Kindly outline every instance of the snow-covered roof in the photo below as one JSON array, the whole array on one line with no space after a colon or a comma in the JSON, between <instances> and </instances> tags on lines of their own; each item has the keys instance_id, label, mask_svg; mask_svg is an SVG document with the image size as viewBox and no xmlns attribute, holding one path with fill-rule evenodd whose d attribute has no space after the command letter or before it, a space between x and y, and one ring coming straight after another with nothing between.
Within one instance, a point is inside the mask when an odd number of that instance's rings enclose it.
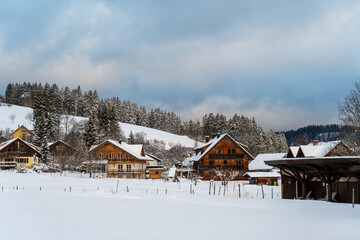
<instances>
[{"instance_id":1,"label":"snow-covered roof","mask_svg":"<svg viewBox=\"0 0 360 240\"><path fill-rule=\"evenodd\" d=\"M41 154L36 146L23 140L20 138L13 138L15 139L11 139L0 144L0 151L2 150L17 140L19 140L31 148L35 151L40 155L41 155Z\"/></svg>"},{"instance_id":2,"label":"snow-covered roof","mask_svg":"<svg viewBox=\"0 0 360 240\"><path fill-rule=\"evenodd\" d=\"M279 178L281 176L280 173L276 172L248 172L244 174L248 176L251 178L267 178L274 177Z\"/></svg>"},{"instance_id":3,"label":"snow-covered roof","mask_svg":"<svg viewBox=\"0 0 360 240\"><path fill-rule=\"evenodd\" d=\"M296 157L297 154L299 149L299 146L291 146L289 149L294 157Z\"/></svg>"},{"instance_id":4,"label":"snow-covered roof","mask_svg":"<svg viewBox=\"0 0 360 240\"><path fill-rule=\"evenodd\" d=\"M278 160L282 158L287 154L285 153L269 153L267 154L260 154L256 156L254 160L252 160L249 164L249 170L268 170L273 168L273 167L266 164L265 163L264 161Z\"/></svg>"},{"instance_id":5,"label":"snow-covered roof","mask_svg":"<svg viewBox=\"0 0 360 240\"><path fill-rule=\"evenodd\" d=\"M234 142L245 152L250 156L253 158L251 154L240 144L233 139L229 134L226 133L212 139L201 147L201 148L205 146L209 145L206 150L202 153L200 152L188 158L187 157L187 161L198 161L204 156L214 147L226 136L227 136ZM198 148L195 149L199 149L199 146Z\"/></svg>"},{"instance_id":6,"label":"snow-covered roof","mask_svg":"<svg viewBox=\"0 0 360 240\"><path fill-rule=\"evenodd\" d=\"M301 145L298 151L299 152L301 148L301 150L304 155L304 157L315 157L320 158L318 157L323 157L328 153L337 145L342 141L330 141L328 142L311 143L307 145ZM297 156L295 155L294 155L295 157Z\"/></svg>"},{"instance_id":7,"label":"snow-covered roof","mask_svg":"<svg viewBox=\"0 0 360 240\"><path fill-rule=\"evenodd\" d=\"M124 142L121 143L117 141L113 140L107 140L102 143L98 145L94 146L91 147L89 151L90 152L94 150L96 148L102 145L107 142L108 142L121 149L140 160L144 160L153 161L154 159L148 155L142 156L141 154L143 145L139 144L128 144Z\"/></svg>"}]
</instances>

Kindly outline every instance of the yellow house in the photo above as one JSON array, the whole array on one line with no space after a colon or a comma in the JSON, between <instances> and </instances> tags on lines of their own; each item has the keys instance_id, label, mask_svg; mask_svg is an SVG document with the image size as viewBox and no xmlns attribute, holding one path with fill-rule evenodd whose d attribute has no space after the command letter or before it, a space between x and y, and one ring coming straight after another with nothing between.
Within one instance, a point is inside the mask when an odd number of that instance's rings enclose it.
<instances>
[{"instance_id":1,"label":"yellow house","mask_svg":"<svg viewBox=\"0 0 360 240\"><path fill-rule=\"evenodd\" d=\"M25 127L26 126L21 125L19 128L14 131L11 135L11 139L19 138L27 142L32 143L33 143L33 132Z\"/></svg>"},{"instance_id":2,"label":"yellow house","mask_svg":"<svg viewBox=\"0 0 360 240\"><path fill-rule=\"evenodd\" d=\"M34 145L23 140L19 138L15 138L7 141L0 144L0 168L4 169L5 168L13 168L19 166L23 166L28 167L32 166L34 162L37 162L39 157L41 157L41 154Z\"/></svg>"}]
</instances>

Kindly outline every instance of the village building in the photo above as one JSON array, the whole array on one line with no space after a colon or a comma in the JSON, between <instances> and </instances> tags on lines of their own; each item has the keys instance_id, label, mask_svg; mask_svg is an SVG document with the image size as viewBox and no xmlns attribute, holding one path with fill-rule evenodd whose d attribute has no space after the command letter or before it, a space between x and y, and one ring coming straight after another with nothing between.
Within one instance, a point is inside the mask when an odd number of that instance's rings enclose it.
<instances>
[{"instance_id":1,"label":"village building","mask_svg":"<svg viewBox=\"0 0 360 240\"><path fill-rule=\"evenodd\" d=\"M227 132L226 134L218 135L195 149L195 154L185 160L185 163L192 166L193 170L193 174L201 177L205 180L220 180L219 176L225 174L231 176L231 180L244 180L248 178L244 175L248 170L248 163L253 160L252 156L247 150L246 146L234 140Z\"/></svg>"},{"instance_id":2,"label":"village building","mask_svg":"<svg viewBox=\"0 0 360 240\"><path fill-rule=\"evenodd\" d=\"M38 162L38 158L41 157L41 154L35 146L19 138L15 138L7 141L0 144L0 168L3 169L10 168L14 168L18 166L29 167L33 165L34 163Z\"/></svg>"},{"instance_id":3,"label":"village building","mask_svg":"<svg viewBox=\"0 0 360 240\"><path fill-rule=\"evenodd\" d=\"M244 175L249 177L249 183L252 184L278 185L281 175L280 177L279 169L276 168L272 166L266 165L265 161L277 160L284 157L287 153L267 153L265 154L258 154L249 164L249 171Z\"/></svg>"},{"instance_id":4,"label":"village building","mask_svg":"<svg viewBox=\"0 0 360 240\"><path fill-rule=\"evenodd\" d=\"M331 201L346 202L352 202L353 197L356 203L360 203L360 156L355 156L353 152L346 144L341 141L323 142L315 142L308 145L303 145L296 147L290 147L286 157L277 160L265 161L266 164L281 169L282 198L287 199L319 199Z\"/></svg>"},{"instance_id":5,"label":"village building","mask_svg":"<svg viewBox=\"0 0 360 240\"><path fill-rule=\"evenodd\" d=\"M92 146L89 153L93 155L95 160L90 163L98 161L104 163L105 171L107 173L107 177L126 178L131 178L144 179L148 178L153 179L161 178L164 167L161 163L161 160L151 155L145 153L143 149L143 145L139 144L128 144L119 140L118 141L112 140L108 140L96 146Z\"/></svg>"},{"instance_id":6,"label":"village building","mask_svg":"<svg viewBox=\"0 0 360 240\"><path fill-rule=\"evenodd\" d=\"M11 133L11 139L14 139L19 138L29 143L33 143L34 139L34 136L33 131L30 130L23 125L20 126L20 127Z\"/></svg>"},{"instance_id":7,"label":"village building","mask_svg":"<svg viewBox=\"0 0 360 240\"><path fill-rule=\"evenodd\" d=\"M75 161L77 150L65 142L60 140L59 140L55 142L48 143L50 158L54 163L61 163Z\"/></svg>"}]
</instances>

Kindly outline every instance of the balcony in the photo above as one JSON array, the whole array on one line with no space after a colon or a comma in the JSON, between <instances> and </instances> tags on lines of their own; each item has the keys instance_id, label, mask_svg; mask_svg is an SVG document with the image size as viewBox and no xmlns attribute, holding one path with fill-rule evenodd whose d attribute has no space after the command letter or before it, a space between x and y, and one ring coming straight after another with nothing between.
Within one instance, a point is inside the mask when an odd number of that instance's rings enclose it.
<instances>
[{"instance_id":1,"label":"balcony","mask_svg":"<svg viewBox=\"0 0 360 240\"><path fill-rule=\"evenodd\" d=\"M122 162L131 162L135 160L132 158L124 158L126 159L122 158L110 158L112 159L108 159L109 163Z\"/></svg>"},{"instance_id":2,"label":"balcony","mask_svg":"<svg viewBox=\"0 0 360 240\"><path fill-rule=\"evenodd\" d=\"M10 167L8 168L16 167L18 163L15 161L3 161L5 162L0 162L0 168L6 168Z\"/></svg>"},{"instance_id":3,"label":"balcony","mask_svg":"<svg viewBox=\"0 0 360 240\"><path fill-rule=\"evenodd\" d=\"M244 158L244 154L209 154L209 159L242 159Z\"/></svg>"},{"instance_id":4,"label":"balcony","mask_svg":"<svg viewBox=\"0 0 360 240\"><path fill-rule=\"evenodd\" d=\"M108 169L108 174L140 174L138 173L143 174L145 174L145 169L130 170L124 169L125 170L113 169Z\"/></svg>"},{"instance_id":5,"label":"balcony","mask_svg":"<svg viewBox=\"0 0 360 240\"><path fill-rule=\"evenodd\" d=\"M200 166L194 166L194 170L226 170L245 170L245 169L244 165L202 165Z\"/></svg>"}]
</instances>

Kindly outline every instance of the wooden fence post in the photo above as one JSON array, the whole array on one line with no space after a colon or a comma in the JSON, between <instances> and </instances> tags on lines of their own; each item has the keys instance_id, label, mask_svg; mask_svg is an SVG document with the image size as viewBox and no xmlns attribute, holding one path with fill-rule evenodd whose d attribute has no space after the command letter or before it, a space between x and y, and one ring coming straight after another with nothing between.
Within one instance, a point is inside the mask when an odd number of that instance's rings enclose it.
<instances>
[{"instance_id":1,"label":"wooden fence post","mask_svg":"<svg viewBox=\"0 0 360 240\"><path fill-rule=\"evenodd\" d=\"M190 194L192 194L192 184L190 184Z\"/></svg>"},{"instance_id":2,"label":"wooden fence post","mask_svg":"<svg viewBox=\"0 0 360 240\"><path fill-rule=\"evenodd\" d=\"M209 195L211 195L211 181L209 181Z\"/></svg>"},{"instance_id":3,"label":"wooden fence post","mask_svg":"<svg viewBox=\"0 0 360 240\"><path fill-rule=\"evenodd\" d=\"M261 183L262 195L263 200L264 198L264 192L263 185Z\"/></svg>"},{"instance_id":4,"label":"wooden fence post","mask_svg":"<svg viewBox=\"0 0 360 240\"><path fill-rule=\"evenodd\" d=\"M217 194L216 193L216 186L214 182L213 191L213 195Z\"/></svg>"},{"instance_id":5,"label":"wooden fence post","mask_svg":"<svg viewBox=\"0 0 360 240\"><path fill-rule=\"evenodd\" d=\"M294 182L296 183L296 199L298 199L298 181Z\"/></svg>"},{"instance_id":6,"label":"wooden fence post","mask_svg":"<svg viewBox=\"0 0 360 240\"><path fill-rule=\"evenodd\" d=\"M271 188L271 197L273 200L273 188Z\"/></svg>"},{"instance_id":7,"label":"wooden fence post","mask_svg":"<svg viewBox=\"0 0 360 240\"><path fill-rule=\"evenodd\" d=\"M71 192L71 188L72 189L70 185L69 191Z\"/></svg>"},{"instance_id":8,"label":"wooden fence post","mask_svg":"<svg viewBox=\"0 0 360 240\"><path fill-rule=\"evenodd\" d=\"M239 198L241 198L241 186L242 185L238 184L239 194Z\"/></svg>"},{"instance_id":9,"label":"wooden fence post","mask_svg":"<svg viewBox=\"0 0 360 240\"><path fill-rule=\"evenodd\" d=\"M352 208L354 208L355 196L355 190L353 187L352 192Z\"/></svg>"},{"instance_id":10,"label":"wooden fence post","mask_svg":"<svg viewBox=\"0 0 360 240\"><path fill-rule=\"evenodd\" d=\"M119 180L117 180L116 194L118 194L118 192Z\"/></svg>"}]
</instances>

